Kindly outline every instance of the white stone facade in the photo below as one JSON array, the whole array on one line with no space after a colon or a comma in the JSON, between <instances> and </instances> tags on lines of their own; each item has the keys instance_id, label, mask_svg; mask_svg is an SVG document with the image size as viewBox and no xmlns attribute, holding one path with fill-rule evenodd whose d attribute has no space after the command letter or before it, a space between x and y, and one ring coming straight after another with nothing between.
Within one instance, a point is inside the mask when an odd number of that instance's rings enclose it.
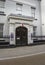
<instances>
[{"instance_id":1,"label":"white stone facade","mask_svg":"<svg viewBox=\"0 0 45 65\"><path fill-rule=\"evenodd\" d=\"M11 41L11 38L10 38L10 43L12 45L13 44L13 45L16 45L16 42L15 42L16 40L15 40L15 29L16 29L16 27L21 26L23 22L23 25L28 29L28 44L33 43L33 40L31 39L31 34L33 34L33 26L36 26L36 36L38 36L38 35L42 35L42 22L41 22L41 12L40 11L41 11L40 6L41 4L40 3L42 2L37 0L6 0L5 3L4 7L0 7L0 11L4 11L5 12L6 16L0 15L0 23L3 23L4 24L4 27L3 27L3 36L9 35L10 37L11 31L14 34L14 38L13 41ZM33 20L31 21L31 18L30 21L26 21L23 19L23 20L19 20L22 18L16 20L15 18L13 19L10 18L10 16L9 16L10 14L14 14L15 15L16 14L17 16L18 12L16 11L16 3L20 3L24 5L22 6L22 12L21 13L22 15L21 16L27 16L27 17L32 17L32 14L31 14L31 7L34 7L35 8L35 18L33 18ZM2 3L3 5L4 3ZM14 17L14 16L11 16ZM0 2L1 3L1 1ZM30 24L28 25L28 24ZM10 18L10 19L9 18ZM9 20L8 20L9 19ZM19 23L20 23L20 24Z\"/></svg>"},{"instance_id":2,"label":"white stone facade","mask_svg":"<svg viewBox=\"0 0 45 65\"><path fill-rule=\"evenodd\" d=\"M11 41L11 36L10 39L10 45L16 45L16 38L15 40L16 36L16 28L21 26L22 28L22 23L24 28L25 26L28 30L27 36L28 38L28 43L27 41L28 45L33 43L33 39L31 38L31 34L33 34L33 20L35 19L31 18L33 19L21 17L14 15L16 16L10 16L9 14L9 22L8 20L9 24L9 34L10 36L12 32L14 36L14 37ZM13 22L12 23L12 21L13 21ZM25 31L25 33L26 33L26 32Z\"/></svg>"},{"instance_id":3,"label":"white stone facade","mask_svg":"<svg viewBox=\"0 0 45 65\"><path fill-rule=\"evenodd\" d=\"M42 0L41 3L41 19L42 21L41 20L42 24L42 35L45 36L45 0Z\"/></svg>"}]
</instances>

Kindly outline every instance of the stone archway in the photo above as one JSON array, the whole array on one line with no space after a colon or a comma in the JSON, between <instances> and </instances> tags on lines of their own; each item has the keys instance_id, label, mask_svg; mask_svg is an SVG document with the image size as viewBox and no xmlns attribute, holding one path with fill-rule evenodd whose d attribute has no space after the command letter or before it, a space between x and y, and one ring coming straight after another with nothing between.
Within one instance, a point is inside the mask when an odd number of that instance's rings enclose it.
<instances>
[{"instance_id":1,"label":"stone archway","mask_svg":"<svg viewBox=\"0 0 45 65\"><path fill-rule=\"evenodd\" d=\"M20 26L16 28L16 45L18 46L23 45L27 45L28 39L27 40L28 36L28 29L26 27Z\"/></svg>"}]
</instances>

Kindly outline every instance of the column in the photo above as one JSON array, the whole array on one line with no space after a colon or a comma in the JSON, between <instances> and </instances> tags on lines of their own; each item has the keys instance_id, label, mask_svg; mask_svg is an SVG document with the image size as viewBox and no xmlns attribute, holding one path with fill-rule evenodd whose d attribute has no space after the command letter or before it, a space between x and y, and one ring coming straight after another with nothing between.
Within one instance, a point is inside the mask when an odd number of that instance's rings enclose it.
<instances>
[{"instance_id":1,"label":"column","mask_svg":"<svg viewBox=\"0 0 45 65\"><path fill-rule=\"evenodd\" d=\"M15 31L14 24L9 24L9 29L10 41L10 45L15 45Z\"/></svg>"}]
</instances>

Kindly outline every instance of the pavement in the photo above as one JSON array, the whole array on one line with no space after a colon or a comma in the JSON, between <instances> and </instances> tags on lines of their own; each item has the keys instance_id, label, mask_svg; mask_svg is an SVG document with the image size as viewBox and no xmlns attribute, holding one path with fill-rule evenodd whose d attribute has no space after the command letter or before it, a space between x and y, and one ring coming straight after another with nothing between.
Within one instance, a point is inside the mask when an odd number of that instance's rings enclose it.
<instances>
[{"instance_id":1,"label":"pavement","mask_svg":"<svg viewBox=\"0 0 45 65\"><path fill-rule=\"evenodd\" d=\"M41 54L37 55L31 56L19 58L11 59L4 60L0 60L0 65L45 65L45 54Z\"/></svg>"},{"instance_id":2,"label":"pavement","mask_svg":"<svg viewBox=\"0 0 45 65\"><path fill-rule=\"evenodd\" d=\"M11 48L7 48L3 49L5 48L1 49L0 50L0 65L45 65L45 45L39 45L35 46L27 46L21 47Z\"/></svg>"},{"instance_id":3,"label":"pavement","mask_svg":"<svg viewBox=\"0 0 45 65\"><path fill-rule=\"evenodd\" d=\"M25 57L30 56L41 54L45 53L45 45L38 45L36 46L26 46L22 47L10 48L0 49L0 60L12 59L17 58Z\"/></svg>"}]
</instances>

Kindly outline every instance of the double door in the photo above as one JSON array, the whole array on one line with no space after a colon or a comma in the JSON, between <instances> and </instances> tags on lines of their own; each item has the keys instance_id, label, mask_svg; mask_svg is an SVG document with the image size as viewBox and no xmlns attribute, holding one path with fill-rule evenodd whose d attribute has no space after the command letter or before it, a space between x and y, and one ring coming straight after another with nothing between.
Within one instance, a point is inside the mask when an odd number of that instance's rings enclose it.
<instances>
[{"instance_id":1,"label":"double door","mask_svg":"<svg viewBox=\"0 0 45 65\"><path fill-rule=\"evenodd\" d=\"M16 45L19 45L17 46L22 45L27 45L27 28L23 27L19 27L17 28L16 29Z\"/></svg>"}]
</instances>

